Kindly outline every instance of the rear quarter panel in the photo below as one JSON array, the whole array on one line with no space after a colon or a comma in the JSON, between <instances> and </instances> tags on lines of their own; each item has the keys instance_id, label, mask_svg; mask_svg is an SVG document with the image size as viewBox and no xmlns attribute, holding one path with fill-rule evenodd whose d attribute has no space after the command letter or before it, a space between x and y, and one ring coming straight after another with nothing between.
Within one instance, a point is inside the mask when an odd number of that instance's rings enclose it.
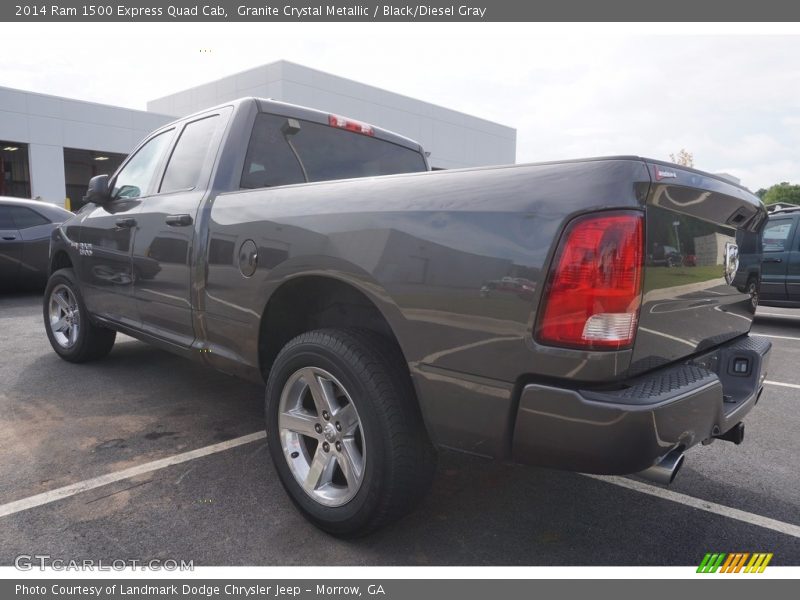
<instances>
[{"instance_id":1,"label":"rear quarter panel","mask_svg":"<svg viewBox=\"0 0 800 600\"><path fill-rule=\"evenodd\" d=\"M622 159L435 172L226 193L215 197L210 214L209 260L203 310L211 343L249 366L258 363L255 335L268 297L287 279L305 274L321 274L349 281L372 299L390 323L410 365L446 370L513 384L522 373L592 380L619 373L627 366L626 353L586 352L539 347L532 339L531 330L549 256L565 220L588 209L640 207L650 182L643 162ZM249 238L259 247L259 266L254 276L245 279L238 270L238 249Z\"/></svg>"}]
</instances>

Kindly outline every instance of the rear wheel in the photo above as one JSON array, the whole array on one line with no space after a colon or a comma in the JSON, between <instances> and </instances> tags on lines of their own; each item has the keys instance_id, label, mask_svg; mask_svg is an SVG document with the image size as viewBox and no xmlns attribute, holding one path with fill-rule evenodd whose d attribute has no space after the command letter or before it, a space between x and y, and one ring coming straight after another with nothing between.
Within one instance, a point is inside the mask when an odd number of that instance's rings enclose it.
<instances>
[{"instance_id":1,"label":"rear wheel","mask_svg":"<svg viewBox=\"0 0 800 600\"><path fill-rule=\"evenodd\" d=\"M66 268L54 272L49 279L45 291L43 305L43 315L46 332L53 350L62 358L70 362L80 363L102 358L110 352L115 342L116 332L96 325L91 322L72 269Z\"/></svg>"},{"instance_id":2,"label":"rear wheel","mask_svg":"<svg viewBox=\"0 0 800 600\"><path fill-rule=\"evenodd\" d=\"M414 396L410 378L399 353L388 341L370 332L327 329L305 333L290 341L279 354L270 372L266 395L267 432L270 452L281 481L292 500L308 520L331 534L348 537L367 534L409 512L428 489L435 467L435 452L427 437Z\"/></svg>"}]
</instances>

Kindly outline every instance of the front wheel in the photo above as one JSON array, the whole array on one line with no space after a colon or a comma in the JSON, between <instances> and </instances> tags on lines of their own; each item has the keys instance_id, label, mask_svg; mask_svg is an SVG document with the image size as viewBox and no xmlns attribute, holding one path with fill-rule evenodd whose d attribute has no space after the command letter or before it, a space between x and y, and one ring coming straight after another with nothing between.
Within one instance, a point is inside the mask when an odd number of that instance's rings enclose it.
<instances>
[{"instance_id":1,"label":"front wheel","mask_svg":"<svg viewBox=\"0 0 800 600\"><path fill-rule=\"evenodd\" d=\"M306 518L325 531L343 537L365 535L409 512L428 489L435 469L435 452L427 437L408 373L398 350L384 338L365 331L324 329L302 334L288 343L279 354L270 372L266 394L268 446L281 482L292 500Z\"/></svg>"},{"instance_id":2,"label":"front wheel","mask_svg":"<svg viewBox=\"0 0 800 600\"><path fill-rule=\"evenodd\" d=\"M116 332L96 325L92 323L78 287L73 270L68 268L55 271L49 279L45 291L43 305L43 314L45 327L49 341L54 351L65 360L76 363L86 362L104 357L110 352L115 342Z\"/></svg>"}]
</instances>

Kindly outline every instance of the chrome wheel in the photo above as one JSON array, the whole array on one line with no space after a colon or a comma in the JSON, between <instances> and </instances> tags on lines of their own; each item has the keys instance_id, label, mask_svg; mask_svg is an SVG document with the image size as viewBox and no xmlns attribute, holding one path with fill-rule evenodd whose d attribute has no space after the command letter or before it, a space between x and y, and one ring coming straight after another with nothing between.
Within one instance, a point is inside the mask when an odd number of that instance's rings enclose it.
<instances>
[{"instance_id":1,"label":"chrome wheel","mask_svg":"<svg viewBox=\"0 0 800 600\"><path fill-rule=\"evenodd\" d=\"M77 300L73 292L66 285L60 284L52 289L49 300L49 326L56 342L63 348L71 348L77 341L80 328L80 314Z\"/></svg>"},{"instance_id":2,"label":"chrome wheel","mask_svg":"<svg viewBox=\"0 0 800 600\"><path fill-rule=\"evenodd\" d=\"M297 371L288 378L281 393L278 418L278 428L284 457L293 475L306 494L322 505L334 507L343 505L353 499L363 483L366 460L366 447L360 418L348 392L333 375L316 367L307 367Z\"/></svg>"}]
</instances>

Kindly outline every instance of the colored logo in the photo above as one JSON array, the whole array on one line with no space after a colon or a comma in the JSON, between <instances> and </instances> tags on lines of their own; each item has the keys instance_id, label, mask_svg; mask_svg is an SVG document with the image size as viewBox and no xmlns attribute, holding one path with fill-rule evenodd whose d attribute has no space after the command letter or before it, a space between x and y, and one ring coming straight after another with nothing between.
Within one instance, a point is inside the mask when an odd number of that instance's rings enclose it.
<instances>
[{"instance_id":1,"label":"colored logo","mask_svg":"<svg viewBox=\"0 0 800 600\"><path fill-rule=\"evenodd\" d=\"M699 573L763 573L773 556L773 553L706 553L696 572Z\"/></svg>"}]
</instances>

